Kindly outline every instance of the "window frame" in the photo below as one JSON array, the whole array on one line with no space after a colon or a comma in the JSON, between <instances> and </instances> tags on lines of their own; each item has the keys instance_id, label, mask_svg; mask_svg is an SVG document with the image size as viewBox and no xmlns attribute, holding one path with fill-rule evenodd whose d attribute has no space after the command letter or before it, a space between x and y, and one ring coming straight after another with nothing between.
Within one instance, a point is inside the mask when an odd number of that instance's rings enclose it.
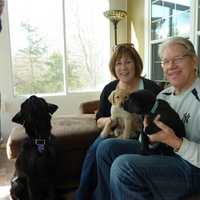
<instances>
[{"instance_id":1,"label":"window frame","mask_svg":"<svg viewBox=\"0 0 200 200\"><path fill-rule=\"evenodd\" d=\"M158 44L162 42L169 37L167 37L165 38L152 40L151 37L151 18L152 14L151 11L152 1L145 1L145 27L149 27L148 28L144 28L145 32L145 46L149 47L147 48L145 48L145 52L144 65L149 67L148 68L147 73L147 77L151 79L158 80L153 78L153 67L152 63L156 61L152 59L152 46L156 44ZM200 46L200 26L198 31L198 28L197 30L198 20L198 14L200 18L200 9L198 11L198 6L200 7L200 0L192 0L191 5L191 22L192 20L191 27L192 31L189 32L188 38L192 41L197 52L197 55L200 56L200 47L198 51L198 46ZM157 74L156 76L162 77L157 79L163 79L165 78ZM200 63L199 65L199 71L200 69ZM199 23L200 25L200 21L199 19ZM198 39L199 36L199 41Z\"/></svg>"}]
</instances>

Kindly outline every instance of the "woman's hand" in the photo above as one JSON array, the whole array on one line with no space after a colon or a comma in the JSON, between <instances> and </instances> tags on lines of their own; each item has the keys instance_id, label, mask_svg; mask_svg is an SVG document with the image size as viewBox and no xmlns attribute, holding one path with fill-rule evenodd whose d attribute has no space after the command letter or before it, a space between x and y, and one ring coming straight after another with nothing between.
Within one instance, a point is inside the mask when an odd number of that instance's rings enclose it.
<instances>
[{"instance_id":1,"label":"woman's hand","mask_svg":"<svg viewBox=\"0 0 200 200\"><path fill-rule=\"evenodd\" d=\"M148 115L144 115L143 126L143 131L145 131L145 129L148 125Z\"/></svg>"},{"instance_id":2,"label":"woman's hand","mask_svg":"<svg viewBox=\"0 0 200 200\"><path fill-rule=\"evenodd\" d=\"M154 123L162 130L158 132L150 135L148 135L150 142L154 143L155 142L159 142L164 143L170 146L176 150L174 151L178 151L182 144L182 139L177 137L172 129L159 120L161 116L157 115L154 121Z\"/></svg>"},{"instance_id":3,"label":"woman's hand","mask_svg":"<svg viewBox=\"0 0 200 200\"><path fill-rule=\"evenodd\" d=\"M117 121L116 120L112 120L111 117L101 117L103 118L99 118L97 121L97 124L98 128L104 128L104 127L109 125L110 126L112 127L110 128L115 128L117 124Z\"/></svg>"}]
</instances>

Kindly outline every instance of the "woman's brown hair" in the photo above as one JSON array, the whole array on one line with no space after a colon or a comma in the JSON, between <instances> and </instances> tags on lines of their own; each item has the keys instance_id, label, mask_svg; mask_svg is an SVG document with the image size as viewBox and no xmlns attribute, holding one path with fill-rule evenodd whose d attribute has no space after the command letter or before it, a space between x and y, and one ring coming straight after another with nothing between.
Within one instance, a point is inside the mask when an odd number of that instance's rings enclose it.
<instances>
[{"instance_id":1,"label":"woman's brown hair","mask_svg":"<svg viewBox=\"0 0 200 200\"><path fill-rule=\"evenodd\" d=\"M116 75L115 69L116 61L122 57L123 56L127 56L131 58L134 62L135 66L135 76L136 78L140 77L143 69L143 63L141 58L138 53L134 47L134 45L130 43L126 43L124 44L120 44L116 46L115 46L113 55L112 56L110 60L109 66L111 74L117 79L119 78Z\"/></svg>"}]
</instances>

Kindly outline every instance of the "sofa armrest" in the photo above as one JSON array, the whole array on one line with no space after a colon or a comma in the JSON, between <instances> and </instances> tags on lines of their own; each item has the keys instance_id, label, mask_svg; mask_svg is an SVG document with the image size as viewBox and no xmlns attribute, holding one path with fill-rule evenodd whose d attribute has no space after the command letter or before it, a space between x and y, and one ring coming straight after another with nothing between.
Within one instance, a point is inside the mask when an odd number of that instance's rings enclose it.
<instances>
[{"instance_id":1,"label":"sofa armrest","mask_svg":"<svg viewBox=\"0 0 200 200\"><path fill-rule=\"evenodd\" d=\"M92 100L94 101L89 101L81 103L79 107L80 113L85 114L94 114L98 111L99 107L99 100Z\"/></svg>"},{"instance_id":2,"label":"sofa armrest","mask_svg":"<svg viewBox=\"0 0 200 200\"><path fill-rule=\"evenodd\" d=\"M94 138L98 135L100 130L98 129L96 124L95 115L93 114L81 114L79 115L66 115L53 118L52 119L52 133L56 138L58 145L66 145L66 147L70 149L75 148L86 148ZM24 140L27 136L23 127L24 126L16 125L12 130L8 138L7 143L7 155L8 159L12 159L16 158L20 150L20 147Z\"/></svg>"}]
</instances>

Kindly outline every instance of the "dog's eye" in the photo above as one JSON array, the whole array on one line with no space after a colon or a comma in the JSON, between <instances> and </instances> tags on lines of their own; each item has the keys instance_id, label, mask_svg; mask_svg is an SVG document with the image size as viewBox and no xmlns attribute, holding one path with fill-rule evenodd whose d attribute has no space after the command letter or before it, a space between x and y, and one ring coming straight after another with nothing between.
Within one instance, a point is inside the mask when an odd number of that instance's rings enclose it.
<instances>
[{"instance_id":1,"label":"dog's eye","mask_svg":"<svg viewBox=\"0 0 200 200\"><path fill-rule=\"evenodd\" d=\"M123 99L127 100L128 98L128 96L124 96L126 97Z\"/></svg>"},{"instance_id":2,"label":"dog's eye","mask_svg":"<svg viewBox=\"0 0 200 200\"><path fill-rule=\"evenodd\" d=\"M117 99L121 98L119 97L121 96L116 96Z\"/></svg>"}]
</instances>

